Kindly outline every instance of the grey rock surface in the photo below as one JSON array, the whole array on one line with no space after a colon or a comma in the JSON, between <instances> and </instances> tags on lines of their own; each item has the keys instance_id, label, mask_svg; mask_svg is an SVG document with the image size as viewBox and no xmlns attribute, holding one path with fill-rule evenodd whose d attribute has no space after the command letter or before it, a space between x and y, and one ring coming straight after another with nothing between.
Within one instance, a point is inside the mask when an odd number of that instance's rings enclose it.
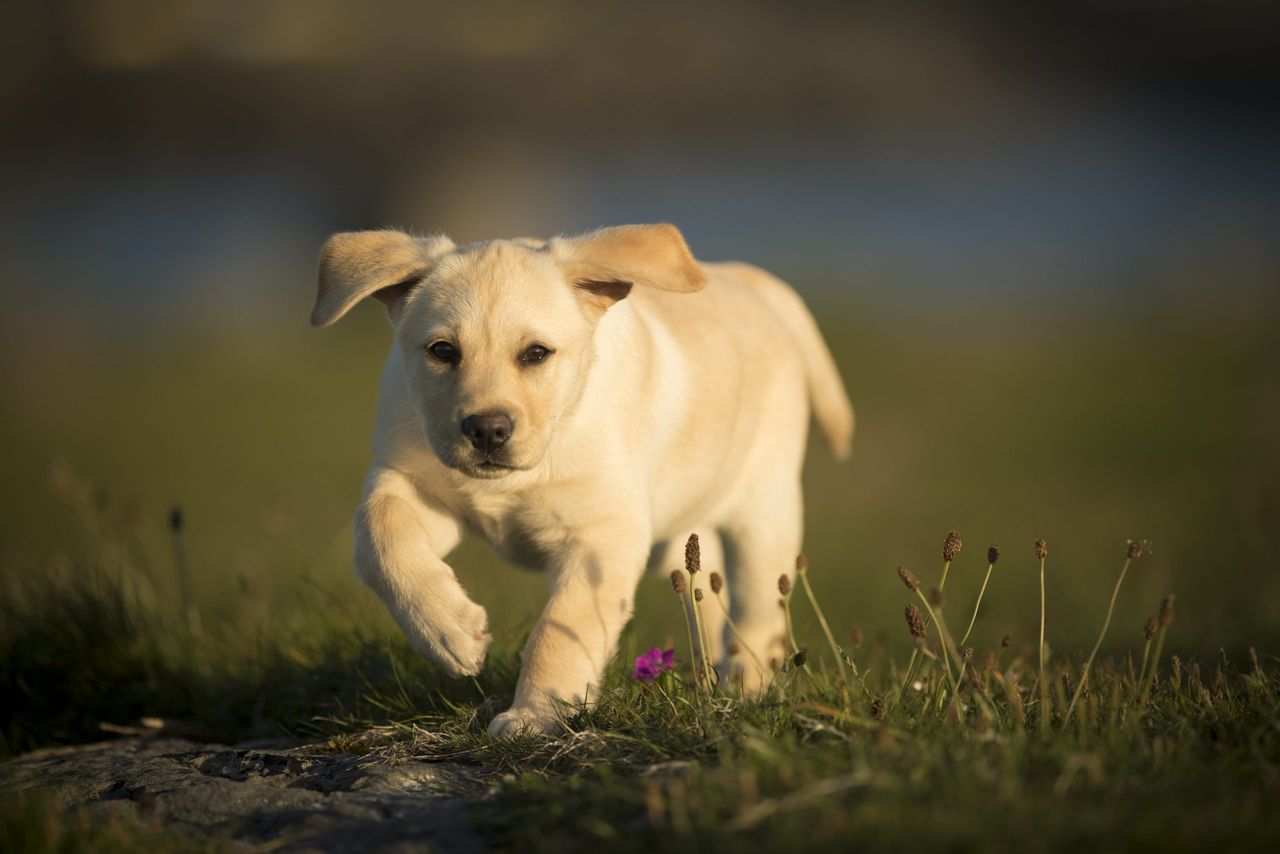
<instances>
[{"instance_id":1,"label":"grey rock surface","mask_svg":"<svg viewBox=\"0 0 1280 854\"><path fill-rule=\"evenodd\" d=\"M470 808L486 789L462 765L413 761L393 762L377 757L316 752L315 746L272 750L205 744L176 738L126 738L90 745L39 750L0 765L0 788L5 792L38 791L59 798L65 805L93 811L135 810L144 817L198 840L220 838L236 844L290 851L483 851L488 848L469 822Z\"/></svg>"}]
</instances>

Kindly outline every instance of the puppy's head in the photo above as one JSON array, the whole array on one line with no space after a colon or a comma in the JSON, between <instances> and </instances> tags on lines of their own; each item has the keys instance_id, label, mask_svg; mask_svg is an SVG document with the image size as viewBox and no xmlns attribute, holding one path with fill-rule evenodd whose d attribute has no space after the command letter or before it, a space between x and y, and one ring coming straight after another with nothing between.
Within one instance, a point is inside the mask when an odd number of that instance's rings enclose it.
<instances>
[{"instance_id":1,"label":"puppy's head","mask_svg":"<svg viewBox=\"0 0 1280 854\"><path fill-rule=\"evenodd\" d=\"M328 239L320 255L319 290L311 321L314 326L329 326L367 295L384 302L394 329L412 397L430 447L445 464L476 478L498 478L536 465L547 451L555 426L579 400L593 356L593 338L598 320L636 286L683 293L701 289L706 280L677 229L669 224L608 228L579 237L489 242L458 247L445 237L414 237L399 231L339 233Z\"/></svg>"}]
</instances>

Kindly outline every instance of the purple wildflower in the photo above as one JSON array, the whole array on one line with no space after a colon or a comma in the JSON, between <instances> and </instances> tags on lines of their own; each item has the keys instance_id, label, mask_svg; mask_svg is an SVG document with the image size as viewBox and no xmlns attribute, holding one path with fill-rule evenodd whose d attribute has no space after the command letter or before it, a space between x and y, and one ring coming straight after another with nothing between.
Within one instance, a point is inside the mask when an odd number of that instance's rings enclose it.
<instances>
[{"instance_id":1,"label":"purple wildflower","mask_svg":"<svg viewBox=\"0 0 1280 854\"><path fill-rule=\"evenodd\" d=\"M640 681L651 681L655 679L663 672L675 668L679 662L675 659L675 649L664 650L656 646L636 658L634 668L631 674L631 678Z\"/></svg>"}]
</instances>

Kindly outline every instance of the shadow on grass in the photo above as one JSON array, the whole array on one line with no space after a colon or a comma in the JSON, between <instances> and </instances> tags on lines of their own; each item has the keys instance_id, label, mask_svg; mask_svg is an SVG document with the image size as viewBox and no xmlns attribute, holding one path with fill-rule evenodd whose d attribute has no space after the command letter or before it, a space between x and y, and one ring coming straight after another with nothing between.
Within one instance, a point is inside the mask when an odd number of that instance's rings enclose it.
<instances>
[{"instance_id":1,"label":"shadow on grass","mask_svg":"<svg viewBox=\"0 0 1280 854\"><path fill-rule=\"evenodd\" d=\"M282 625L255 639L245 639L228 627L210 633L193 629L174 617L141 607L100 571L85 571L75 581L10 589L0 603L0 748L6 756L44 746L97 740L118 728L138 726L143 719L194 738L229 742L286 736L313 737L339 731L364 718L426 721L438 715L453 718L465 706L491 718L498 700L509 699L518 665L513 652L497 651L480 676L471 680L452 680L417 657L399 636L382 638L352 625L330 625L333 615L294 630Z\"/></svg>"}]
</instances>

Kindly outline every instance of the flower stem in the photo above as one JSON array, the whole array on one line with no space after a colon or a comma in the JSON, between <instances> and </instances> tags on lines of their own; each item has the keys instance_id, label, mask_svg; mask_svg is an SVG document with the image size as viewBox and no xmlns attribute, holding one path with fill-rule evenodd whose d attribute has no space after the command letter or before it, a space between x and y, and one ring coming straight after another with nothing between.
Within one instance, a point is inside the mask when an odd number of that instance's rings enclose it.
<instances>
[{"instance_id":1,"label":"flower stem","mask_svg":"<svg viewBox=\"0 0 1280 854\"><path fill-rule=\"evenodd\" d=\"M848 677L832 633L824 614L819 605L808 580L806 566L799 566L797 574L815 613L833 654L836 666L842 678L844 697L848 700Z\"/></svg>"},{"instance_id":2,"label":"flower stem","mask_svg":"<svg viewBox=\"0 0 1280 854\"><path fill-rule=\"evenodd\" d=\"M794 587L783 596L783 605L787 636L792 649L792 655L799 653L800 649L796 640L793 627L793 622L790 607L790 602L794 591ZM813 679L813 673L806 660L801 666L812 682Z\"/></svg>"},{"instance_id":3,"label":"flower stem","mask_svg":"<svg viewBox=\"0 0 1280 854\"><path fill-rule=\"evenodd\" d=\"M1167 626L1161 626L1155 638L1155 646L1149 670L1143 683L1139 699L1139 705L1145 705L1148 694L1153 684L1159 668L1164 638L1167 631Z\"/></svg>"},{"instance_id":4,"label":"flower stem","mask_svg":"<svg viewBox=\"0 0 1280 854\"><path fill-rule=\"evenodd\" d=\"M915 591L925 608L938 634L942 649L941 649L944 668L949 681L952 686L953 696L958 696L958 684L951 668L949 649L951 639L940 617L934 610L925 595L917 587ZM960 664L957 652L957 667Z\"/></svg>"},{"instance_id":5,"label":"flower stem","mask_svg":"<svg viewBox=\"0 0 1280 854\"><path fill-rule=\"evenodd\" d=\"M1102 630L1085 664L1078 684L1069 703L1062 722L1064 727L1069 723L1076 703L1088 680L1090 669L1111 622L1118 593L1131 563L1133 559L1126 557L1122 570L1115 584Z\"/></svg>"},{"instance_id":6,"label":"flower stem","mask_svg":"<svg viewBox=\"0 0 1280 854\"><path fill-rule=\"evenodd\" d=\"M692 602L698 633L698 637L702 652L702 661L704 677L707 681L709 690L719 684L718 675L708 653L710 647L704 623L701 617L701 603L695 595Z\"/></svg>"},{"instance_id":7,"label":"flower stem","mask_svg":"<svg viewBox=\"0 0 1280 854\"><path fill-rule=\"evenodd\" d=\"M699 684L701 680L696 674L697 670L697 649L694 643L693 638L692 626L690 620L688 608L685 602L685 595L677 593L684 621L691 659L690 663L695 669L695 685Z\"/></svg>"},{"instance_id":8,"label":"flower stem","mask_svg":"<svg viewBox=\"0 0 1280 854\"><path fill-rule=\"evenodd\" d=\"M1147 638L1145 641L1141 665L1136 684L1139 686L1144 683L1152 644L1151 638Z\"/></svg>"},{"instance_id":9,"label":"flower stem","mask_svg":"<svg viewBox=\"0 0 1280 854\"><path fill-rule=\"evenodd\" d=\"M1048 686L1045 676L1045 629L1046 607L1045 574L1045 557L1040 557L1040 623L1039 646L1039 668L1038 683L1040 698L1040 730L1043 735L1048 732L1049 717L1048 700Z\"/></svg>"},{"instance_id":10,"label":"flower stem","mask_svg":"<svg viewBox=\"0 0 1280 854\"><path fill-rule=\"evenodd\" d=\"M903 684L898 693L898 697L895 701L894 706L890 708L887 717L892 716L910 684L913 675L914 667L917 662L919 650L914 648L908 664ZM945 559L938 588L939 592L943 592L951 562ZM930 623L926 622L926 629Z\"/></svg>"},{"instance_id":11,"label":"flower stem","mask_svg":"<svg viewBox=\"0 0 1280 854\"><path fill-rule=\"evenodd\" d=\"M732 618L722 596L718 592L715 597L724 614L727 625L740 647L748 653L757 667L762 677L768 676L769 672L751 647L745 641Z\"/></svg>"},{"instance_id":12,"label":"flower stem","mask_svg":"<svg viewBox=\"0 0 1280 854\"><path fill-rule=\"evenodd\" d=\"M919 649L913 649L911 655L903 682L894 701L894 705L891 707L886 715L886 719L890 719L897 708L910 685L919 653Z\"/></svg>"},{"instance_id":13,"label":"flower stem","mask_svg":"<svg viewBox=\"0 0 1280 854\"><path fill-rule=\"evenodd\" d=\"M981 603L988 585L989 580L993 571L994 564L989 564L985 577L975 604L971 620L960 642L961 647L965 645L975 624Z\"/></svg>"},{"instance_id":14,"label":"flower stem","mask_svg":"<svg viewBox=\"0 0 1280 854\"><path fill-rule=\"evenodd\" d=\"M705 682L709 694L714 684L709 671L710 666L707 659L707 648L706 639L700 616L700 610L697 605L695 593L696 587L696 575L690 573L690 580L688 590L688 605L693 615L693 625L695 637L698 642L698 649L694 657L700 660L701 677Z\"/></svg>"}]
</instances>

